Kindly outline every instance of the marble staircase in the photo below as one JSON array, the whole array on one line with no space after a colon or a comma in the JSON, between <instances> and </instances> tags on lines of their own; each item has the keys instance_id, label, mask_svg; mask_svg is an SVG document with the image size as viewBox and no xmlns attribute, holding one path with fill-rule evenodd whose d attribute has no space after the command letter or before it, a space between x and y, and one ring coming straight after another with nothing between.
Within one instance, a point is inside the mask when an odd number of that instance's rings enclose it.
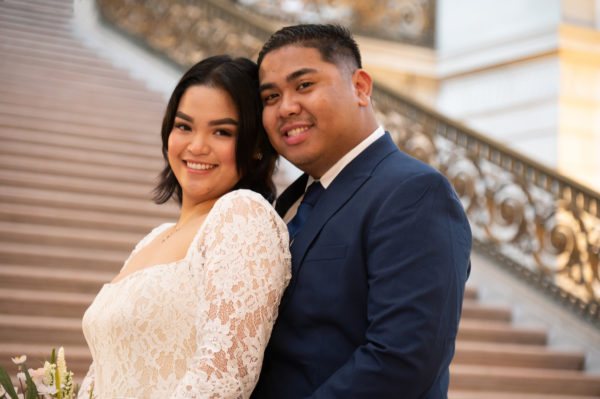
<instances>
[{"instance_id":1,"label":"marble staircase","mask_svg":"<svg viewBox=\"0 0 600 399\"><path fill-rule=\"evenodd\" d=\"M175 205L155 206L150 199L154 179L161 167L159 132L165 99L82 44L73 33L73 0L0 0L0 364L14 373L9 357L26 353L29 367L37 367L41 359L48 358L52 347L65 346L69 365L79 380L84 376L91 359L81 331L81 316L99 289L115 275L135 243L154 226L166 220L173 220L177 213ZM548 347L547 330L513 324L511 308L483 303L478 299L478 289L471 285L467 291L452 371L449 398L454 399L581 399L600 398L600 376L584 371L585 353Z\"/></svg>"}]
</instances>

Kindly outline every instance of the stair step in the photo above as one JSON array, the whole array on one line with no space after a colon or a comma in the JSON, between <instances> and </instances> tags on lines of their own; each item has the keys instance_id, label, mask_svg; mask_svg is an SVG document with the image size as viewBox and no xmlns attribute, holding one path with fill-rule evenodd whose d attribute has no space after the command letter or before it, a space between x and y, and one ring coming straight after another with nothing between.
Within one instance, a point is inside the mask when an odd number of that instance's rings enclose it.
<instances>
[{"instance_id":1,"label":"stair step","mask_svg":"<svg viewBox=\"0 0 600 399\"><path fill-rule=\"evenodd\" d=\"M80 346L86 345L81 326L81 318L53 317L45 317L16 315L0 314L0 342L4 344L30 344L41 345L51 348L57 348L61 346L79 345Z\"/></svg>"},{"instance_id":2,"label":"stair step","mask_svg":"<svg viewBox=\"0 0 600 399\"><path fill-rule=\"evenodd\" d=\"M96 295L103 285L112 280L116 275L118 271L109 271L109 272L85 270L57 268L51 268L40 266L29 266L0 264L0 288L8 288L13 289L17 288L33 290L44 290L58 292L71 292Z\"/></svg>"},{"instance_id":3,"label":"stair step","mask_svg":"<svg viewBox=\"0 0 600 399\"><path fill-rule=\"evenodd\" d=\"M27 110L36 109L36 118L39 118L37 111L66 113L65 111L66 107L71 114L69 121L75 120L72 115L81 115L79 118L83 124L90 124L89 114L101 119L101 117L127 121L128 124L120 128L124 131L129 133L133 127L137 130L141 131L138 136L152 138L152 143L158 143L159 132L161 123L160 118L165 108L156 101L156 118L149 118L145 113L134 110L129 106L126 109L121 106L116 106L106 99L92 103L72 97L55 95L54 97L42 95L37 92L28 92L21 90L11 90L3 86L0 90L0 104L7 104L21 107ZM146 130L145 127L153 127L157 134L151 134L152 130ZM49 115L48 119L57 119L55 116Z\"/></svg>"},{"instance_id":4,"label":"stair step","mask_svg":"<svg viewBox=\"0 0 600 399\"><path fill-rule=\"evenodd\" d=\"M119 69L115 69L109 62L98 57L94 50L82 45L80 42L72 37L63 37L45 34L32 31L15 31L7 27L0 23L0 32L4 33L6 49L11 54L11 58L3 60L5 64L20 62L25 59L39 58L40 55L52 52L54 56L51 60L44 57L44 65L55 66L57 62L71 62L71 68L84 65L94 68L101 68L97 70L94 69L90 71L110 74L110 76L120 77L124 79L128 76L127 72ZM12 56L25 58L13 58Z\"/></svg>"},{"instance_id":5,"label":"stair step","mask_svg":"<svg viewBox=\"0 0 600 399\"><path fill-rule=\"evenodd\" d=\"M45 16L52 16L54 15L68 18L72 17L72 8L63 7L59 7L56 5L44 4L26 1L3 0L2 8L7 12L11 12L8 10L15 10L24 11L29 13L42 14Z\"/></svg>"},{"instance_id":6,"label":"stair step","mask_svg":"<svg viewBox=\"0 0 600 399\"><path fill-rule=\"evenodd\" d=\"M58 176L50 174L39 173L20 171L19 170L13 171L0 170L0 185L6 186L32 188L44 188L78 193L93 194L121 197L151 201L152 193L152 186L145 184L114 182L108 180L94 179L94 180L83 178Z\"/></svg>"},{"instance_id":7,"label":"stair step","mask_svg":"<svg viewBox=\"0 0 600 399\"><path fill-rule=\"evenodd\" d=\"M511 320L511 311L509 308L496 306L484 305L476 301L467 299L463 301L462 315L461 319L481 319L486 320L509 321Z\"/></svg>"},{"instance_id":8,"label":"stair step","mask_svg":"<svg viewBox=\"0 0 600 399\"><path fill-rule=\"evenodd\" d=\"M28 88L35 89L39 87L45 87L60 88L64 86L81 91L82 95L86 93L93 96L96 92L106 95L111 95L125 99L142 100L150 95L148 91L141 88L137 88L113 85L109 82L102 79L87 79L83 76L78 77L78 79L69 79L69 74L65 74L55 70L52 74L47 74L43 68L37 70L27 69L20 69L0 67L0 83L9 82L18 82L24 86L24 89Z\"/></svg>"},{"instance_id":9,"label":"stair step","mask_svg":"<svg viewBox=\"0 0 600 399\"><path fill-rule=\"evenodd\" d=\"M18 35L22 34L42 36L46 37L51 36L58 39L65 40L73 40L72 31L66 27L58 28L55 27L47 28L35 25L25 25L19 22L19 18L9 18L0 14L0 28L7 31L2 37L7 37L11 35Z\"/></svg>"},{"instance_id":10,"label":"stair step","mask_svg":"<svg viewBox=\"0 0 600 399\"><path fill-rule=\"evenodd\" d=\"M91 294L58 292L34 290L18 289L0 288L0 314L26 315L33 316L59 317L82 318L85 311L93 301L95 295Z\"/></svg>"},{"instance_id":11,"label":"stair step","mask_svg":"<svg viewBox=\"0 0 600 399\"><path fill-rule=\"evenodd\" d=\"M488 391L548 394L600 396L600 376L594 375L589 375L579 372L567 370L548 370L507 367L497 367L477 365L450 365L450 371L451 375L450 390Z\"/></svg>"},{"instance_id":12,"label":"stair step","mask_svg":"<svg viewBox=\"0 0 600 399\"><path fill-rule=\"evenodd\" d=\"M4 170L24 171L25 172L50 174L55 176L85 178L93 180L95 179L115 181L125 183L142 183L152 188L155 180L153 174L148 172L111 166L102 166L86 164L74 165L71 161L40 159L36 157L26 157L17 155L5 154L0 159L0 168Z\"/></svg>"},{"instance_id":13,"label":"stair step","mask_svg":"<svg viewBox=\"0 0 600 399\"><path fill-rule=\"evenodd\" d=\"M25 129L13 128L9 129L5 128L0 130L0 138L5 142L14 146L18 146L18 143L42 145L51 137L52 143L47 144L50 149L58 148L83 150L87 152L91 152L106 153L106 157L111 154L118 155L122 158L125 156L133 158L139 163L144 160L151 165L156 165L161 164L162 160L161 147L159 143L117 143L104 139L91 137L62 134L50 134L44 131L38 132L29 132ZM53 120L43 120L49 124L53 124ZM8 151L3 148L3 152ZM2 117L0 114L0 122Z\"/></svg>"},{"instance_id":14,"label":"stair step","mask_svg":"<svg viewBox=\"0 0 600 399\"><path fill-rule=\"evenodd\" d=\"M456 341L470 341L485 342L510 343L536 345L546 345L547 339L547 333L542 329L536 328L516 327L504 322L473 320L461 320Z\"/></svg>"},{"instance_id":15,"label":"stair step","mask_svg":"<svg viewBox=\"0 0 600 399\"><path fill-rule=\"evenodd\" d=\"M41 13L36 10L23 8L22 6L18 7L13 3L7 3L4 1L0 3L2 12L1 14L10 18L17 17L30 20L35 17L40 18L36 21L30 21L33 22L37 22L49 25L61 25L68 24L71 18L71 15L61 15Z\"/></svg>"},{"instance_id":16,"label":"stair step","mask_svg":"<svg viewBox=\"0 0 600 399\"><path fill-rule=\"evenodd\" d=\"M79 79L86 73L94 77L92 81L96 82L103 81L124 87L140 90L144 88L143 83L132 79L125 72L116 70L106 63L93 56L89 49L81 48L74 48L68 44L63 44L57 41L51 42L41 42L37 39L12 38L0 46L4 54L11 56L0 61L0 69L8 68L12 65L18 64L25 65L35 62L38 63L23 70L26 72L39 70L43 68L60 71L55 76L59 77L69 73L74 74L74 79Z\"/></svg>"},{"instance_id":17,"label":"stair step","mask_svg":"<svg viewBox=\"0 0 600 399\"><path fill-rule=\"evenodd\" d=\"M116 273L120 268L130 253L127 251L116 251L92 249L76 251L71 247L57 246L47 246L17 243L12 243L0 242L0 263L9 264L20 264L28 266L35 266L42 265L49 268L57 267L62 268L74 268L84 270L104 271L107 272L112 271Z\"/></svg>"},{"instance_id":18,"label":"stair step","mask_svg":"<svg viewBox=\"0 0 600 399\"><path fill-rule=\"evenodd\" d=\"M151 176L156 176L160 170L164 167L165 161L155 156L149 157L146 160L133 154L130 155L101 150L87 150L79 148L71 148L64 146L44 145L40 143L33 143L4 140L0 138L4 142L0 148L0 154L5 154L26 157L45 159L51 159L62 161L92 165L119 167L147 173ZM2 136L2 129L0 129L0 136Z\"/></svg>"},{"instance_id":19,"label":"stair step","mask_svg":"<svg viewBox=\"0 0 600 399\"><path fill-rule=\"evenodd\" d=\"M585 362L585 354L580 352L552 350L544 346L532 345L505 344L490 342L472 342L460 340L456 342L456 349L452 364L463 364L497 366L511 366L525 368L536 368L559 369L582 370Z\"/></svg>"},{"instance_id":20,"label":"stair step","mask_svg":"<svg viewBox=\"0 0 600 399\"><path fill-rule=\"evenodd\" d=\"M548 394L549 393L540 394L536 393L510 392L468 391L451 390L448 393L448 399L598 399L598 396L578 395Z\"/></svg>"},{"instance_id":21,"label":"stair step","mask_svg":"<svg viewBox=\"0 0 600 399\"><path fill-rule=\"evenodd\" d=\"M159 137L160 128L160 124L155 123L135 121L130 121L119 119L108 118L102 115L74 113L65 107L61 109L50 110L39 107L35 104L24 106L4 102L0 104L0 113L26 118L30 118L41 119L48 121L55 121L66 122L86 126L95 126L110 129L126 130L132 132L140 134L150 134L147 132L156 132L154 137ZM140 144L141 148L137 149L144 151L150 149L143 148L145 144ZM31 140L34 138L27 138L26 139ZM135 154L135 151L130 151Z\"/></svg>"},{"instance_id":22,"label":"stair step","mask_svg":"<svg viewBox=\"0 0 600 399\"><path fill-rule=\"evenodd\" d=\"M67 84L60 85L60 90L47 84L42 86L38 85L25 85L26 82L4 81L0 89L3 97L9 97L13 95L24 95L32 97L32 102L45 101L50 101L54 100L66 105L77 107L81 104L90 107L95 107L99 113L105 110L125 110L131 114L138 114L143 115L144 120L151 121L155 120L160 122L165 111L167 100L162 93L148 91L146 96L136 99L128 98L124 98L116 94L112 91L104 90L105 91L94 90L93 96L83 96L81 88L73 87Z\"/></svg>"},{"instance_id":23,"label":"stair step","mask_svg":"<svg viewBox=\"0 0 600 399\"><path fill-rule=\"evenodd\" d=\"M85 138L113 143L114 146L118 146L122 143L139 145L140 144L153 146L160 149L161 141L158 128L155 132L143 131L145 132L137 132L130 130L112 128L108 129L98 126L70 121L62 121L54 119L32 118L22 118L21 116L2 113L0 108L0 127L19 132L25 131L29 132L33 131L41 133L47 136L58 137L63 137L70 140L75 139L80 137ZM30 143L31 139L12 139L13 143L25 142ZM156 119L157 127L161 124L160 120ZM11 141L7 137L4 141ZM110 101L108 98L104 101Z\"/></svg>"},{"instance_id":24,"label":"stair step","mask_svg":"<svg viewBox=\"0 0 600 399\"><path fill-rule=\"evenodd\" d=\"M33 224L52 226L83 228L92 229L96 231L103 231L107 234L112 234L112 232L126 232L140 234L145 234L158 225L170 221L174 221L173 219L145 216L125 215L107 212L81 211L70 209L55 208L23 204L1 203L0 208L0 221L6 221L18 223Z\"/></svg>"},{"instance_id":25,"label":"stair step","mask_svg":"<svg viewBox=\"0 0 600 399\"><path fill-rule=\"evenodd\" d=\"M92 165L85 163L76 165L70 161L51 159L40 159L36 157L25 157L21 155L4 154L0 159L0 168L7 170L20 171L41 174L50 174L56 176L80 178L85 178L91 180L106 180L124 183L142 184L148 187L153 187L155 183L155 173L133 169L112 166L98 165Z\"/></svg>"},{"instance_id":26,"label":"stair step","mask_svg":"<svg viewBox=\"0 0 600 399\"><path fill-rule=\"evenodd\" d=\"M104 232L86 228L79 228L56 226L50 226L0 221L0 240L7 243L11 242L40 245L62 245L72 247L75 251L79 250L96 249L106 249L118 251L131 251L135 245L145 234L138 234L114 231L109 234Z\"/></svg>"},{"instance_id":27,"label":"stair step","mask_svg":"<svg viewBox=\"0 0 600 399\"><path fill-rule=\"evenodd\" d=\"M478 298L478 292L477 288L467 284L466 288L465 286L464 300L470 300L468 299L475 300Z\"/></svg>"},{"instance_id":28,"label":"stair step","mask_svg":"<svg viewBox=\"0 0 600 399\"><path fill-rule=\"evenodd\" d=\"M137 216L165 217L171 220L177 217L179 211L177 205L172 201L167 204L157 205L149 201L137 199L112 197L103 195L96 195L80 193L67 192L58 190L4 186L0 186L0 203L5 202L58 208L100 212L107 211L107 212Z\"/></svg>"}]
</instances>

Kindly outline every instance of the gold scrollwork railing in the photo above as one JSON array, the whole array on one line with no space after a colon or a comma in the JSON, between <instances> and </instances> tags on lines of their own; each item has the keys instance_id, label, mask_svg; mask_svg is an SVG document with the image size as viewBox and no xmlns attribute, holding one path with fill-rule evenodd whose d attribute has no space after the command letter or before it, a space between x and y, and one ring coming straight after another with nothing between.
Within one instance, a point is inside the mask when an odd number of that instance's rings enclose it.
<instances>
[{"instance_id":1,"label":"gold scrollwork railing","mask_svg":"<svg viewBox=\"0 0 600 399\"><path fill-rule=\"evenodd\" d=\"M373 99L379 114L379 120L392 134L399 147L409 154L434 166L449 178L462 201L470 220L475 244L529 281L542 288L600 326L599 304L600 292L599 263L600 259L600 194L575 182L536 162L403 96L379 87L374 92Z\"/></svg>"},{"instance_id":2,"label":"gold scrollwork railing","mask_svg":"<svg viewBox=\"0 0 600 399\"><path fill-rule=\"evenodd\" d=\"M295 3L296 7L285 9L283 5L286 0L244 0L243 8L259 15L265 16L289 23L305 22L310 23L341 23L351 28L353 32L366 36L389 40L395 40L422 46L433 47L436 6L436 0L303 0ZM233 4L239 4L240 0L227 0Z\"/></svg>"},{"instance_id":3,"label":"gold scrollwork railing","mask_svg":"<svg viewBox=\"0 0 600 399\"><path fill-rule=\"evenodd\" d=\"M533 285L541 289L600 328L600 194L575 182L544 166L408 98L381 87L375 87L373 99L380 123L390 131L399 147L409 154L434 166L449 178L459 195L471 222L475 246L489 255ZM104 18L137 38L142 38L150 47L163 53L185 67L210 54L227 53L254 58L264 41L275 27L242 12L227 1L204 0L98 0Z\"/></svg>"}]
</instances>

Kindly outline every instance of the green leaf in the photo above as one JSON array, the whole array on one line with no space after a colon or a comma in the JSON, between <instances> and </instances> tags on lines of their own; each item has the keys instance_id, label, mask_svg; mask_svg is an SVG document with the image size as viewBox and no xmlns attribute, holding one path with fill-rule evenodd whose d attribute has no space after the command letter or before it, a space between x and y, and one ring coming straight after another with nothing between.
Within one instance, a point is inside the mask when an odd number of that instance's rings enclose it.
<instances>
[{"instance_id":1,"label":"green leaf","mask_svg":"<svg viewBox=\"0 0 600 399\"><path fill-rule=\"evenodd\" d=\"M11 380L10 377L4 368L0 366L0 383L4 388L6 392L10 397L12 399L18 399L16 391L15 391Z\"/></svg>"},{"instance_id":2,"label":"green leaf","mask_svg":"<svg viewBox=\"0 0 600 399\"><path fill-rule=\"evenodd\" d=\"M54 364L56 363L56 359L55 348L52 349L51 359L51 363Z\"/></svg>"},{"instance_id":3,"label":"green leaf","mask_svg":"<svg viewBox=\"0 0 600 399\"><path fill-rule=\"evenodd\" d=\"M25 399L38 399L39 394L38 393L37 388L35 384L31 378L27 368L24 367L23 371L24 371L26 377L27 389L27 394Z\"/></svg>"}]
</instances>

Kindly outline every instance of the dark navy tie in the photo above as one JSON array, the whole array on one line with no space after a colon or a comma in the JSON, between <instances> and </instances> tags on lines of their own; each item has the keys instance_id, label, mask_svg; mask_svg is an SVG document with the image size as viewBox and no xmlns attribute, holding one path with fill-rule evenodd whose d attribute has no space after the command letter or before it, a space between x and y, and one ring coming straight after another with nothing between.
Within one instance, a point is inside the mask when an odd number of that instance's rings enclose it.
<instances>
[{"instance_id":1,"label":"dark navy tie","mask_svg":"<svg viewBox=\"0 0 600 399\"><path fill-rule=\"evenodd\" d=\"M290 240L293 240L295 236L308 218L314 206L323 192L324 192L324 188L319 181L314 181L308 188L299 206L296 214L292 220L287 224L290 236Z\"/></svg>"}]
</instances>

